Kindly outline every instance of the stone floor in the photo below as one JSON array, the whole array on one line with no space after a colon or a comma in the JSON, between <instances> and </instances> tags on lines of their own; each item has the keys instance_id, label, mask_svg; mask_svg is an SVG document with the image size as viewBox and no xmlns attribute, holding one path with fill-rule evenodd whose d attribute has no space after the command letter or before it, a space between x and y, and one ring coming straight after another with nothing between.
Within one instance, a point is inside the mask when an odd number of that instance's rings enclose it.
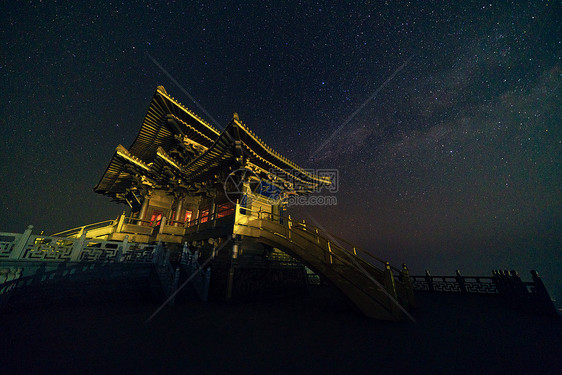
<instances>
[{"instance_id":1,"label":"stone floor","mask_svg":"<svg viewBox=\"0 0 562 375\"><path fill-rule=\"evenodd\" d=\"M329 288L317 287L307 296L246 303L186 303L174 308L164 308L150 323L144 323L158 306L151 302L140 300L91 304L46 306L30 311L9 310L0 316L0 374L286 374L562 374L562 319L527 315L504 306L496 296L418 295L419 308L414 314L417 322L404 321L397 323L369 320L353 311L344 298Z\"/></svg>"}]
</instances>

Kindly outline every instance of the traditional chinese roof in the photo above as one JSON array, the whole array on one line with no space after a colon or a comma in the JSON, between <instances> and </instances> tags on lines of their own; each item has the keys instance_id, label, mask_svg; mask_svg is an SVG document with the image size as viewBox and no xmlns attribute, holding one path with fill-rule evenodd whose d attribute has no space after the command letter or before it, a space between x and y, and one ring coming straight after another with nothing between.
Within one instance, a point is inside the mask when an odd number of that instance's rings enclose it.
<instances>
[{"instance_id":1,"label":"traditional chinese roof","mask_svg":"<svg viewBox=\"0 0 562 375\"><path fill-rule=\"evenodd\" d=\"M222 133L168 95L163 87L159 86L154 94L138 135L129 149L119 144L110 163L100 181L94 190L120 201L124 201L124 195L132 188L143 186L150 186L154 188L181 189L189 193L197 193L223 182L225 177L235 169L244 168L252 171L260 178L270 180L290 193L297 194L309 193L319 188L330 184L330 179L309 173L265 144L235 116Z\"/></svg>"},{"instance_id":2,"label":"traditional chinese roof","mask_svg":"<svg viewBox=\"0 0 562 375\"><path fill-rule=\"evenodd\" d=\"M151 101L148 109L137 137L129 149L130 153L142 160L146 162L151 162L156 153L157 147L162 147L166 150L172 148L180 137L186 138L190 140L192 145L204 148L210 147L220 134L220 132L193 112L182 105L172 97L168 95L163 86L159 86L156 91Z\"/></svg>"}]
</instances>

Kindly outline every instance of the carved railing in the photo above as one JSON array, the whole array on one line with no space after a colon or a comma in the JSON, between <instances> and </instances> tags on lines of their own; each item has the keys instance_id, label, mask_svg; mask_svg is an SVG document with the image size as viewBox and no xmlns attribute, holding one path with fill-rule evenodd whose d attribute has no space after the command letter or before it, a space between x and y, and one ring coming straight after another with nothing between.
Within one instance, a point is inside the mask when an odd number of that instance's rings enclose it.
<instances>
[{"instance_id":1,"label":"carved railing","mask_svg":"<svg viewBox=\"0 0 562 375\"><path fill-rule=\"evenodd\" d=\"M155 268L164 293L168 298L177 290L181 266L188 275L194 274L192 282L201 300L207 300L210 277L210 269L202 270L195 256L187 248L186 256L189 256L189 262L173 267L169 258L170 254L161 242L151 244L128 242L128 236L122 241L111 241L86 238L87 231L82 226L80 238L38 235L32 233L33 226L29 226L24 233L12 233L0 232L0 311L17 288L34 286L52 279L68 278L77 273L84 274L84 270L98 268L109 264L121 265L127 269L126 265L147 265ZM169 304L174 305L174 299L170 298ZM64 233L75 233L76 229ZM126 220L119 220L121 224Z\"/></svg>"},{"instance_id":2,"label":"carved railing","mask_svg":"<svg viewBox=\"0 0 562 375\"><path fill-rule=\"evenodd\" d=\"M143 270L150 269L155 261L157 250L163 247L161 244L129 243L127 237L122 241L110 241L94 239L87 239L84 230L80 238L38 235L32 233L33 226L29 226L24 233L12 233L0 232L0 309L5 306L12 295L21 288L26 289L54 280L75 280L86 275L97 278L104 278L111 277L117 269L134 278L137 268L130 266L147 266ZM92 270L101 270L95 275Z\"/></svg>"},{"instance_id":3,"label":"carved railing","mask_svg":"<svg viewBox=\"0 0 562 375\"><path fill-rule=\"evenodd\" d=\"M237 203L235 213L235 224L244 226L246 222L253 220L266 220L276 222L281 224L293 231L300 234L308 240L317 243L326 243L327 253L327 257L334 261L341 261L346 263L351 259L356 259L383 270L388 266L394 277L401 278L404 271L404 265L402 269L391 265L386 261L380 258L352 243L340 237L328 232L323 228L308 223L304 220L298 220L293 218L289 215L285 216L266 211L246 208ZM336 253L333 249L339 249L347 256L344 258Z\"/></svg>"},{"instance_id":4,"label":"carved railing","mask_svg":"<svg viewBox=\"0 0 562 375\"><path fill-rule=\"evenodd\" d=\"M122 241L110 241L94 239L87 239L84 231L80 238L74 238L54 236L48 236L32 234L33 226L29 226L25 233L8 233L0 232L0 261L41 261L52 262L109 261L143 263L152 263L156 244L136 243L129 243L127 237Z\"/></svg>"},{"instance_id":5,"label":"carved railing","mask_svg":"<svg viewBox=\"0 0 562 375\"><path fill-rule=\"evenodd\" d=\"M410 276L414 291L425 292L459 293L464 294L479 294L498 295L516 307L528 311L551 315L558 315L552 300L544 284L536 271L531 269L532 281L528 282L522 281L517 272L513 271L494 270L491 277L485 276L462 276L457 269L455 276L433 276L426 270L425 276Z\"/></svg>"},{"instance_id":6,"label":"carved railing","mask_svg":"<svg viewBox=\"0 0 562 375\"><path fill-rule=\"evenodd\" d=\"M248 208L237 203L235 213L233 234L251 237L263 238L270 243L277 243L327 278L333 283L338 283L338 287L352 299L358 308L368 316L393 320L400 319L404 314L409 315L404 307L415 307L415 300L407 268L404 264L401 269L396 267L353 244L326 231L319 225L314 225L270 212ZM359 298L360 293L368 294L369 299Z\"/></svg>"},{"instance_id":7,"label":"carved railing","mask_svg":"<svg viewBox=\"0 0 562 375\"><path fill-rule=\"evenodd\" d=\"M497 294L498 290L493 277L477 276L462 276L458 270L455 276L431 276L427 271L425 276L410 276L414 290L417 291L441 292L464 293L491 294Z\"/></svg>"},{"instance_id":8,"label":"carved railing","mask_svg":"<svg viewBox=\"0 0 562 375\"><path fill-rule=\"evenodd\" d=\"M194 229L198 230L213 227L227 221L222 219L234 215L234 207L225 207L217 206L217 211L200 218L189 221L176 220L166 217L162 217L157 220L151 220L143 219L133 216L129 217L123 212L120 216L113 220L108 220L79 227L74 228L51 235L50 237L79 238L84 235L89 239L104 239L115 238L122 239L124 235L134 235L147 236L152 241L157 241L162 239L166 242L170 241L171 236L180 241L187 231Z\"/></svg>"},{"instance_id":9,"label":"carved railing","mask_svg":"<svg viewBox=\"0 0 562 375\"><path fill-rule=\"evenodd\" d=\"M83 226L74 228L61 232L50 235L56 237L81 237L82 234L93 230L107 227L111 227L115 226L119 222L119 218L113 220L106 220L101 222L90 224Z\"/></svg>"},{"instance_id":10,"label":"carved railing","mask_svg":"<svg viewBox=\"0 0 562 375\"><path fill-rule=\"evenodd\" d=\"M331 246L341 248L341 250L353 257L358 257L368 262L368 263L377 265L382 268L386 267L387 262L379 258L344 239L333 234L327 232L322 228L306 223L305 220L296 220L289 215L287 216L276 214L268 211L256 210L236 204L233 211L232 209L224 210L229 212L228 216L219 217L216 214L209 217L194 219L185 223L185 228L192 228L193 232L198 232L207 227L211 228L217 226L219 222L225 219L233 220L235 224L245 223L249 220L267 220L283 224L290 229L297 231L309 237L314 241L322 240L329 242ZM404 270L390 265L390 269L398 278ZM337 258L337 255L333 254L330 257Z\"/></svg>"}]
</instances>

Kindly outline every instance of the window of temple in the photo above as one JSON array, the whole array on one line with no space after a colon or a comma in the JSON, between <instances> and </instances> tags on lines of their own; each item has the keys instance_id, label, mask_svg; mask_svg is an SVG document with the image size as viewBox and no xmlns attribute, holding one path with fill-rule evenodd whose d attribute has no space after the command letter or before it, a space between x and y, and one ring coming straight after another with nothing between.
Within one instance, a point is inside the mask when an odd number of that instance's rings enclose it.
<instances>
[{"instance_id":1,"label":"window of temple","mask_svg":"<svg viewBox=\"0 0 562 375\"><path fill-rule=\"evenodd\" d=\"M163 211L159 210L153 210L151 218L151 226L159 225L163 215Z\"/></svg>"},{"instance_id":2,"label":"window of temple","mask_svg":"<svg viewBox=\"0 0 562 375\"><path fill-rule=\"evenodd\" d=\"M201 210L200 221L200 223L204 223L208 221L209 217L209 210L208 208L206 209Z\"/></svg>"},{"instance_id":3,"label":"window of temple","mask_svg":"<svg viewBox=\"0 0 562 375\"><path fill-rule=\"evenodd\" d=\"M188 222L192 220L192 211L187 210L185 213L184 221L185 222L183 223Z\"/></svg>"},{"instance_id":4,"label":"window of temple","mask_svg":"<svg viewBox=\"0 0 562 375\"><path fill-rule=\"evenodd\" d=\"M234 213L234 204L231 202L221 204L217 205L217 218L220 218L231 215Z\"/></svg>"}]
</instances>

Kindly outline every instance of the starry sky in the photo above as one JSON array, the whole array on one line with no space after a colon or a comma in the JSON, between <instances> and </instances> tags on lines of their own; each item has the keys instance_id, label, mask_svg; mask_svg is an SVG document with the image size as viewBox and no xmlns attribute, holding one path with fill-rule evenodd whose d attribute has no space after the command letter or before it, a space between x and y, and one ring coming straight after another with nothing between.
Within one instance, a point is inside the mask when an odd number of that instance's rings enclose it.
<instances>
[{"instance_id":1,"label":"starry sky","mask_svg":"<svg viewBox=\"0 0 562 375\"><path fill-rule=\"evenodd\" d=\"M224 127L235 113L268 144L303 167L338 169L337 206L292 207L293 216L317 219L325 228L394 263L406 262L416 275L428 268L435 274L489 274L492 269L517 269L529 280L528 269L537 268L554 296L562 301L562 201L561 56L560 3L551 1L514 2L501 5L489 2L327 2L292 2L288 5L275 5L270 2L105 2L15 1L0 4L0 226L0 231L21 232L30 224L48 233L116 217L124 208L93 192L119 142L127 147L133 142L157 85L164 85L171 95L218 127Z\"/></svg>"}]
</instances>

